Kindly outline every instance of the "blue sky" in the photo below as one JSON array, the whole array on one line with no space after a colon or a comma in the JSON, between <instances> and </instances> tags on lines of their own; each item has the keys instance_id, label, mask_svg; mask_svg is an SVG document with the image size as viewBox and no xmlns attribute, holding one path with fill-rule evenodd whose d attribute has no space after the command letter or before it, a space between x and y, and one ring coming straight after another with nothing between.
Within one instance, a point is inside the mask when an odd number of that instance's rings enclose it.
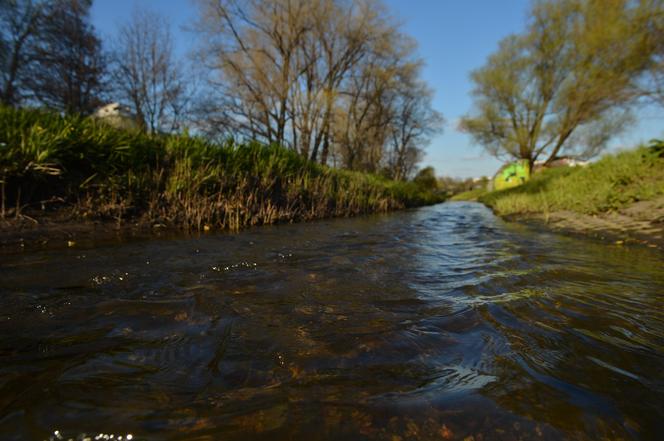
<instances>
[{"instance_id":1,"label":"blue sky","mask_svg":"<svg viewBox=\"0 0 664 441\"><path fill-rule=\"evenodd\" d=\"M493 174L501 164L486 154L465 135L456 130L458 119L472 109L470 71L483 65L489 54L495 50L500 39L511 33L520 32L524 26L529 0L385 0L390 12L402 25L403 31L416 39L419 44L419 54L425 61L424 78L435 91L434 107L443 114L447 122L444 132L435 138L426 150L427 154L422 165L433 165L440 176L471 177ZM191 0L95 0L92 11L92 22L106 41L111 41L117 25L126 21L135 7L148 8L159 12L171 21L179 50L183 53L192 45L193 37L180 29L196 18L196 8ZM646 108L638 111L637 118L640 122L612 142L611 150L629 147L656 137L664 137L664 110L656 108Z\"/></svg>"}]
</instances>

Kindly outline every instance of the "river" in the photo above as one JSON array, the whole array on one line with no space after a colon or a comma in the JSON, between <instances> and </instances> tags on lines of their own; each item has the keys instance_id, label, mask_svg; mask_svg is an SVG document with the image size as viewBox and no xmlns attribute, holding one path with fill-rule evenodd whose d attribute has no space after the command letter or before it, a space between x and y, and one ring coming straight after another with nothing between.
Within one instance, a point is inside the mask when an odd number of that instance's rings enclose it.
<instances>
[{"instance_id":1,"label":"river","mask_svg":"<svg viewBox=\"0 0 664 441\"><path fill-rule=\"evenodd\" d=\"M655 440L664 433L664 255L654 249L612 245L535 230L498 219L484 206L473 203L449 203L386 215L257 228L240 233L107 242L0 255L0 436L3 440L110 439L159 440L331 439L354 440L634 439Z\"/></svg>"}]
</instances>

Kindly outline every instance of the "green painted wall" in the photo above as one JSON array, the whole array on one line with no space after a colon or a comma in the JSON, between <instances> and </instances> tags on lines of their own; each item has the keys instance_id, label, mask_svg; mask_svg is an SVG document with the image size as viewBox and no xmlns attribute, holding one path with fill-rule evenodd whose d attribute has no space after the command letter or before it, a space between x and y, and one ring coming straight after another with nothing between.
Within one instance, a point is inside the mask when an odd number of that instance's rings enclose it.
<instances>
[{"instance_id":1,"label":"green painted wall","mask_svg":"<svg viewBox=\"0 0 664 441\"><path fill-rule=\"evenodd\" d=\"M494 189L499 190L518 186L529 180L530 176L530 168L528 160L520 160L520 161L508 164L501 169L494 177Z\"/></svg>"}]
</instances>

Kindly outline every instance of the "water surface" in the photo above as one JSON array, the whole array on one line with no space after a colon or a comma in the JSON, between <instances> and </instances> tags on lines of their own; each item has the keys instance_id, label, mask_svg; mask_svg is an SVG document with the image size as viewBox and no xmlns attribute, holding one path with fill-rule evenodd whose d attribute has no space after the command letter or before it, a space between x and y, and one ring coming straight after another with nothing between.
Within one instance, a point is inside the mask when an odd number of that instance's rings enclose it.
<instances>
[{"instance_id":1,"label":"water surface","mask_svg":"<svg viewBox=\"0 0 664 441\"><path fill-rule=\"evenodd\" d=\"M662 254L646 248L626 248L536 231L502 222L483 206L470 203L451 203L388 215L259 228L241 233L101 244L0 256L0 438L12 440L97 437L101 434L153 440L335 439L354 440L477 439L657 439L664 431L664 263Z\"/></svg>"}]
</instances>

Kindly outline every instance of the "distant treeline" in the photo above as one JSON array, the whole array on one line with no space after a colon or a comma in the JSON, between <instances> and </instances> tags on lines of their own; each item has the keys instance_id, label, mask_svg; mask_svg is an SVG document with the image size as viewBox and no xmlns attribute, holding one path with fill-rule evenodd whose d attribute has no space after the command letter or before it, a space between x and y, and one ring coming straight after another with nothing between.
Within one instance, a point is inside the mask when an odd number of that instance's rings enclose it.
<instances>
[{"instance_id":1,"label":"distant treeline","mask_svg":"<svg viewBox=\"0 0 664 441\"><path fill-rule=\"evenodd\" d=\"M443 198L418 183L393 181L371 174L336 169L309 161L293 151L277 145L267 146L255 142L239 144L231 140L220 144L187 135L149 134L139 130L122 130L111 127L100 120L75 115L63 116L56 113L0 106L0 218L32 219L53 212L71 219L107 219L120 223L130 220L150 225L156 224L194 229L238 229L246 226L379 212L440 202Z\"/></svg>"},{"instance_id":2,"label":"distant treeline","mask_svg":"<svg viewBox=\"0 0 664 441\"><path fill-rule=\"evenodd\" d=\"M188 25L192 35L199 37L195 50L185 58L176 53L168 21L156 13L137 9L130 20L119 27L111 40L103 43L90 21L91 0L1 0L0 5L0 99L6 106L36 106L71 114L88 115L104 103L118 101L128 106L139 125L148 133L180 133L185 129L218 141L231 137L239 141L281 145L312 161L341 168L380 174L391 179L404 180L412 177L431 137L442 128L442 116L432 108L432 91L421 78L422 60L416 56L414 40L403 33L380 0L198 0L199 20Z\"/></svg>"},{"instance_id":3,"label":"distant treeline","mask_svg":"<svg viewBox=\"0 0 664 441\"><path fill-rule=\"evenodd\" d=\"M453 195L474 190L485 189L489 186L490 180L488 177L484 176L479 178L463 178L441 177L437 179L437 186L439 190L444 192L449 195Z\"/></svg>"}]
</instances>

